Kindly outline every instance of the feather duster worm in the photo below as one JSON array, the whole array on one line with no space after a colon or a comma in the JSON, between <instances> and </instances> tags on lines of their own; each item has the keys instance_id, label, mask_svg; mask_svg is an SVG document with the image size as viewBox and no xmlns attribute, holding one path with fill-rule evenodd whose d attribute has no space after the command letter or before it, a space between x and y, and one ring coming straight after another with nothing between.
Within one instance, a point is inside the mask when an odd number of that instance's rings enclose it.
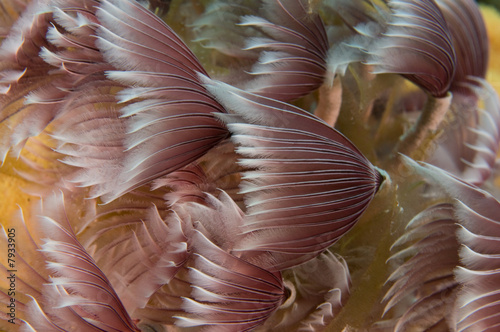
<instances>
[{"instance_id":1,"label":"feather duster worm","mask_svg":"<svg viewBox=\"0 0 500 332\"><path fill-rule=\"evenodd\" d=\"M294 1L265 1L262 10L266 17L244 16L240 25L244 27L251 26L260 28L266 37L248 39L246 50L263 49L257 64L253 66L251 74L260 77L247 83L245 90L264 96L284 101L296 99L316 90L323 82L326 72L325 64L328 47L328 40L323 22L318 15L310 11L306 2L301 0Z\"/></svg>"},{"instance_id":2,"label":"feather duster worm","mask_svg":"<svg viewBox=\"0 0 500 332\"><path fill-rule=\"evenodd\" d=\"M452 124L448 126L443 126L443 133L438 141L436 150L429 161L434 164L472 183L480 185L490 176L496 157L498 146L498 96L489 83L484 80L489 53L485 24L475 3L468 1L436 1L449 25L457 57L457 69L450 89L453 93L453 98L448 119Z\"/></svg>"},{"instance_id":3,"label":"feather duster worm","mask_svg":"<svg viewBox=\"0 0 500 332\"><path fill-rule=\"evenodd\" d=\"M26 274L27 277L38 279L32 287L38 287L39 291L28 290L26 294L31 295L33 299L23 306L25 321L22 326L23 331L100 331L104 330L113 331L138 331L119 298L113 289L109 281L96 264L94 260L76 238L67 218L62 193L47 198L37 213L39 216L27 222L27 235L33 245L39 248L36 259L46 263L46 268L35 271L33 266L31 273Z\"/></svg>"},{"instance_id":4,"label":"feather duster worm","mask_svg":"<svg viewBox=\"0 0 500 332\"><path fill-rule=\"evenodd\" d=\"M231 250L238 240L238 227L242 224L243 213L225 193L221 191L219 198L206 194L204 204L192 202L180 202L172 206L174 214L167 217L167 223L172 223L172 219L181 223L182 232L186 236L188 259L182 267L189 271L181 278L192 287L190 292L182 294L182 303L181 308L186 313L177 315L175 324L182 327L203 326L208 330L247 331L263 324L266 320L285 300L283 281L279 272L272 273L233 254ZM169 246L177 246L179 242L169 241ZM166 255L161 255L163 260L167 259Z\"/></svg>"},{"instance_id":5,"label":"feather duster worm","mask_svg":"<svg viewBox=\"0 0 500 332\"><path fill-rule=\"evenodd\" d=\"M243 84L239 83L245 90L282 101L295 100L308 94L321 86L326 76L326 61L329 44L325 27L318 13L312 10L312 5L306 1L301 0L285 1L267 1L243 2L217 2L211 4L201 18L194 23L197 28L199 39L205 47L215 49L222 53L232 57L241 65L248 66L248 71L252 78L245 77ZM220 34L223 30L225 38L221 40ZM242 75L234 72L235 77ZM234 46L239 45L239 50Z\"/></svg>"},{"instance_id":6,"label":"feather duster worm","mask_svg":"<svg viewBox=\"0 0 500 332\"><path fill-rule=\"evenodd\" d=\"M468 0L457 0L453 1L445 0L437 0L436 2L440 9L449 27L452 40L456 56L456 70L450 91L462 93L466 93L469 88L465 83L476 84L476 82L470 80L470 77L485 78L489 55L489 50L487 34L483 19L478 7L474 1Z\"/></svg>"},{"instance_id":7,"label":"feather duster worm","mask_svg":"<svg viewBox=\"0 0 500 332\"><path fill-rule=\"evenodd\" d=\"M5 144L4 157L11 146L18 146L31 136L35 136L45 129L56 117L60 120L53 123L54 129L49 131L57 141L57 150L68 157L63 159L64 163L81 168L68 179L84 186L92 186L93 197L105 195L108 201L131 189L193 161L227 136L227 130L211 114L223 110L198 82L197 72L205 73L195 56L165 23L136 2L87 2L74 4L70 1L56 1L44 9L32 9L37 13L34 18L26 14L31 21L44 25L32 30L48 36L37 38L43 41L36 50L12 51L22 33L15 30L2 46L5 52L29 53L35 62L12 55L18 69L16 76L12 70L2 72L8 85L14 79L15 86L9 88L5 101L13 107L2 107L3 112L27 114L36 108L38 115L29 121L22 117L18 124L30 128L28 134L21 128L4 136L17 140ZM29 78L30 86L17 93L18 80L27 74L21 70L26 65L29 74L36 69L48 74L52 86L37 89L43 82L42 75ZM11 114L5 113L5 128L13 128ZM17 110L14 99L29 105ZM118 96L120 103L116 103L117 90L122 90ZM136 87L123 90L128 84ZM59 67L60 71L53 71L54 66ZM32 91L27 97L26 90Z\"/></svg>"},{"instance_id":8,"label":"feather duster worm","mask_svg":"<svg viewBox=\"0 0 500 332\"><path fill-rule=\"evenodd\" d=\"M195 230L193 252L195 257L194 266L190 268L189 278L193 287L192 299L186 298L183 306L186 311L194 315L190 317L179 317L178 325L187 327L192 326L205 325L207 331L248 331L263 323L282 302L284 297L284 290L281 279L278 274L267 271L229 254L221 250L200 233Z\"/></svg>"},{"instance_id":9,"label":"feather duster worm","mask_svg":"<svg viewBox=\"0 0 500 332\"><path fill-rule=\"evenodd\" d=\"M257 36L255 30L242 29L238 24L243 16L252 15L257 15L262 2L258 1L249 2L244 0L223 0L210 2L205 8L205 10L192 24L196 37L195 41L201 43L204 48L214 51L212 55L215 59L216 64L227 65L235 62L239 65L249 66L258 59L258 50L251 51L245 49L245 39ZM237 75L236 71L232 72Z\"/></svg>"},{"instance_id":10,"label":"feather duster worm","mask_svg":"<svg viewBox=\"0 0 500 332\"><path fill-rule=\"evenodd\" d=\"M104 172L108 168L116 168L115 161L123 149L116 141L123 132L121 125L111 101L115 104L112 89L121 89L120 85L105 78L104 71L113 67L104 62L102 56L95 46L95 18L94 13L97 2L91 1L51 1L44 4L43 10L37 7L43 2L34 2L32 6L36 14L30 21L38 22L43 14L48 28L38 27L37 32L47 34L41 37L45 41L34 50L29 61L19 62L18 66L26 66L26 74L36 70L43 71L43 75L29 77L27 89L15 92L22 83L22 79L11 84L11 89L4 95L6 101L17 97L18 103L10 102L9 107L2 107L2 113L11 109L15 112L5 122L20 134L24 132L19 126L26 125L33 129L38 129L22 135L23 141L42 132L48 138L40 142L46 146L67 155L67 159L60 155L50 161L65 174L64 182L76 176L74 166L85 165L99 174ZM7 47L26 34L21 31L14 30L1 47ZM14 126L8 123L21 116L19 125ZM70 167L65 167L56 159L63 159ZM3 141L8 144L6 151L14 142ZM101 102L105 105L101 110L98 106ZM74 157L79 155L83 157L77 161ZM24 37L26 43L32 46L30 41ZM94 184L100 178L94 177ZM78 130L68 130L68 126ZM103 161L102 166L96 161Z\"/></svg>"},{"instance_id":11,"label":"feather duster worm","mask_svg":"<svg viewBox=\"0 0 500 332\"><path fill-rule=\"evenodd\" d=\"M456 58L454 46L448 25L439 8L433 0L419 1L388 1L387 4L368 0L362 0L352 4L340 1L338 6L328 6L345 20L347 24L355 33L338 41L337 45L332 48L329 57L329 65L334 72L345 73L346 65L353 62L363 61L372 66L374 73L394 73L402 75L435 97L443 97L447 92L455 74Z\"/></svg>"},{"instance_id":12,"label":"feather duster worm","mask_svg":"<svg viewBox=\"0 0 500 332\"><path fill-rule=\"evenodd\" d=\"M51 98L57 100L63 93L56 88L53 83L57 76L47 74L53 68L41 59L38 54L43 47L50 47L45 35L50 25L50 15L47 11L47 5L34 1L14 25L8 36L3 42L0 49L1 68L0 81L0 103L1 107L0 120L0 129L3 136L0 153L3 162L12 147L15 155L19 154L22 147L29 137L38 135L55 116L55 111L53 106L42 105L38 107L24 104L24 97L38 88L43 88Z\"/></svg>"},{"instance_id":13,"label":"feather duster worm","mask_svg":"<svg viewBox=\"0 0 500 332\"><path fill-rule=\"evenodd\" d=\"M460 252L460 258L463 265L456 268L455 273L457 280L462 286L457 299L456 326L459 331L475 331L492 329L500 324L500 315L498 315L499 280L498 255L498 237L500 233L500 222L499 218L500 202L488 193L474 186L460 180L434 166L423 164L422 166L408 160L407 162L417 166L417 171L430 178L439 178L439 182L450 195L456 198L455 208L455 214L460 227L457 233L459 241L462 245Z\"/></svg>"},{"instance_id":14,"label":"feather duster worm","mask_svg":"<svg viewBox=\"0 0 500 332\"><path fill-rule=\"evenodd\" d=\"M99 8L97 15L100 25L97 31L99 38L97 44L105 59L120 71L109 71L107 76L131 87L119 93L119 103L129 103L121 111L123 117L127 118L127 136L124 143L126 149L119 174L112 182L105 183L96 189L94 196L108 194L106 200L112 199L129 190L183 166L199 157L227 136L227 130L213 117L212 112L222 112L222 108L205 90L200 84L197 77L197 72L206 73L197 59L173 31L162 21L142 7L133 2L105 1Z\"/></svg>"},{"instance_id":15,"label":"feather duster worm","mask_svg":"<svg viewBox=\"0 0 500 332\"><path fill-rule=\"evenodd\" d=\"M279 309L274 316L270 318L263 327L272 328L276 331L286 331L292 329L300 331L313 331L325 329L343 308L350 295L351 281L349 269L346 262L342 257L338 256L327 250L316 258L285 272L285 285L291 294L285 303ZM291 279L287 278L290 273Z\"/></svg>"},{"instance_id":16,"label":"feather duster worm","mask_svg":"<svg viewBox=\"0 0 500 332\"><path fill-rule=\"evenodd\" d=\"M454 115L451 128L443 128L443 132L436 144L436 149L427 161L473 184L480 185L488 179L495 167L496 157L500 140L499 132L500 124L500 103L498 95L489 83L482 79L469 77L468 80L476 83L467 85L469 91L467 97L458 91L452 104L450 110Z\"/></svg>"},{"instance_id":17,"label":"feather duster worm","mask_svg":"<svg viewBox=\"0 0 500 332\"><path fill-rule=\"evenodd\" d=\"M243 156L239 163L256 171L246 171L243 177L247 182L241 188L246 197L247 215L243 229L246 236L237 249L242 250L272 251L277 254L276 260L261 264L272 270L279 270L299 264L319 254L349 230L366 208L382 181L382 176L358 150L341 134L314 116L290 105L239 90L204 78L208 88L232 114L220 117L227 123L234 142L239 145L237 152Z\"/></svg>"},{"instance_id":18,"label":"feather duster worm","mask_svg":"<svg viewBox=\"0 0 500 332\"><path fill-rule=\"evenodd\" d=\"M400 312L399 316L391 320L377 323L378 326L391 326L396 331L404 331L414 328L426 330L432 327L440 326L447 329L453 327L452 322L454 305L459 287L454 275L454 270L459 262L458 252L459 244L456 235L457 227L452 204L442 203L430 207L421 212L408 222L407 230L393 245L391 249L396 252L388 259L388 264L393 264L398 261L402 261L388 278L387 282L394 282L383 299L386 304L384 311L384 316L391 310Z\"/></svg>"},{"instance_id":19,"label":"feather duster worm","mask_svg":"<svg viewBox=\"0 0 500 332\"><path fill-rule=\"evenodd\" d=\"M396 73L401 74L436 97L443 97L448 90L455 73L456 56L448 26L441 12L433 0L425 1L390 1L389 5L393 11L388 27L381 39L376 41L369 51L371 58L368 63L374 65L374 73Z\"/></svg>"}]
</instances>

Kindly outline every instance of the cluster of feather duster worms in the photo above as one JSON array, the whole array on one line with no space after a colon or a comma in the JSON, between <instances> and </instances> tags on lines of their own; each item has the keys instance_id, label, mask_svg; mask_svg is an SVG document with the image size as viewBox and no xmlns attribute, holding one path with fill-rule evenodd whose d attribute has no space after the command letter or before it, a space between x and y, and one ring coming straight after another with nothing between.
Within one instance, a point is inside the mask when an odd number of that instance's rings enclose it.
<instances>
[{"instance_id":1,"label":"cluster of feather duster worms","mask_svg":"<svg viewBox=\"0 0 500 332\"><path fill-rule=\"evenodd\" d=\"M148 0L5 0L0 6L0 179L5 198L2 206L0 244L0 330L10 331L376 331L497 331L500 327L500 201L498 150L500 139L500 102L496 91L486 79L490 46L481 10L474 0L236 0L182 1Z\"/></svg>"}]
</instances>

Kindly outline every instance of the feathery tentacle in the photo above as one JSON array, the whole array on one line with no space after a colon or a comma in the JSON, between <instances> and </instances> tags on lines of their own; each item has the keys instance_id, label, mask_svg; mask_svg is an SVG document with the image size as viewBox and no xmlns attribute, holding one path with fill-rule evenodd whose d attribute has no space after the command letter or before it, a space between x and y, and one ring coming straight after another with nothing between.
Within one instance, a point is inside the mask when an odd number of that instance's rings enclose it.
<instances>
[{"instance_id":1,"label":"feathery tentacle","mask_svg":"<svg viewBox=\"0 0 500 332\"><path fill-rule=\"evenodd\" d=\"M233 135L231 139L238 145L237 152L242 155L239 164L256 170L244 172L241 190L244 195L247 212L243 228L245 237L236 249L245 251L252 250L276 253L280 258L261 265L267 269L280 270L305 262L320 253L346 233L356 222L371 200L382 180L382 176L347 138L314 116L293 106L246 92L205 78L207 87L233 114L219 116L226 122Z\"/></svg>"},{"instance_id":2,"label":"feathery tentacle","mask_svg":"<svg viewBox=\"0 0 500 332\"><path fill-rule=\"evenodd\" d=\"M103 196L105 201L109 201L130 190L184 166L201 156L227 136L227 130L211 113L225 111L205 89L200 83L197 74L205 72L198 60L177 35L162 21L143 7L131 1L103 1L97 12L100 23L97 33L99 39L97 43L105 59L118 70L107 72L108 77L129 87L118 94L119 102L125 105L121 112L126 122L125 152L119 173L115 180L98 186L94 190L94 196Z\"/></svg>"}]
</instances>

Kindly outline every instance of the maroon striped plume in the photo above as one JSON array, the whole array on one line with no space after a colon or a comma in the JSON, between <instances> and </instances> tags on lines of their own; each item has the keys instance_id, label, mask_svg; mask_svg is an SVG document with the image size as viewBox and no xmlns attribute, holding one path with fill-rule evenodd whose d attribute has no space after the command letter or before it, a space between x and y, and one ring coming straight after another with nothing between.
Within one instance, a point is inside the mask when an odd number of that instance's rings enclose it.
<instances>
[{"instance_id":1,"label":"maroon striped plume","mask_svg":"<svg viewBox=\"0 0 500 332\"><path fill-rule=\"evenodd\" d=\"M205 85L232 114L220 116L227 124L232 134L232 140L238 145L237 152L242 155L239 164L254 170L243 173L244 182L241 187L247 209L243 229L245 236L237 248L242 251L273 252L276 258L260 265L272 270L278 270L299 264L319 254L343 235L355 224L372 199L382 180L381 175L351 142L340 133L309 113L288 104L258 96L205 78Z\"/></svg>"},{"instance_id":2,"label":"maroon striped plume","mask_svg":"<svg viewBox=\"0 0 500 332\"><path fill-rule=\"evenodd\" d=\"M329 46L326 31L322 21L318 14L314 13L307 2L302 0L280 1L265 1L261 10L262 17L256 16L243 16L240 25L244 27L254 27L262 31L264 37L254 37L247 40L246 50L262 50L259 60L253 67L250 73L256 77L245 85L246 90L263 96L283 101L290 101L303 96L317 89L323 82L326 72L326 59Z\"/></svg>"},{"instance_id":3,"label":"maroon striped plume","mask_svg":"<svg viewBox=\"0 0 500 332\"><path fill-rule=\"evenodd\" d=\"M500 202L489 193L465 182L434 166L423 163L417 163L406 158L408 164L414 166L416 171L439 184L451 197L455 199L454 210L455 217L460 227L457 233L458 241L462 246L459 252L461 265L455 269L455 278L461 286L457 299L457 312L455 317L457 329L461 331L491 330L500 325L500 295L498 291L500 287L500 265L498 257L500 256Z\"/></svg>"},{"instance_id":4,"label":"maroon striped plume","mask_svg":"<svg viewBox=\"0 0 500 332\"><path fill-rule=\"evenodd\" d=\"M381 38L377 38L368 50L370 54L369 64L374 65L374 73L393 73L400 74L407 78L435 97L443 97L449 89L455 74L456 58L454 47L448 25L439 8L433 0L393 0L388 3L392 11L387 30L383 33Z\"/></svg>"}]
</instances>

